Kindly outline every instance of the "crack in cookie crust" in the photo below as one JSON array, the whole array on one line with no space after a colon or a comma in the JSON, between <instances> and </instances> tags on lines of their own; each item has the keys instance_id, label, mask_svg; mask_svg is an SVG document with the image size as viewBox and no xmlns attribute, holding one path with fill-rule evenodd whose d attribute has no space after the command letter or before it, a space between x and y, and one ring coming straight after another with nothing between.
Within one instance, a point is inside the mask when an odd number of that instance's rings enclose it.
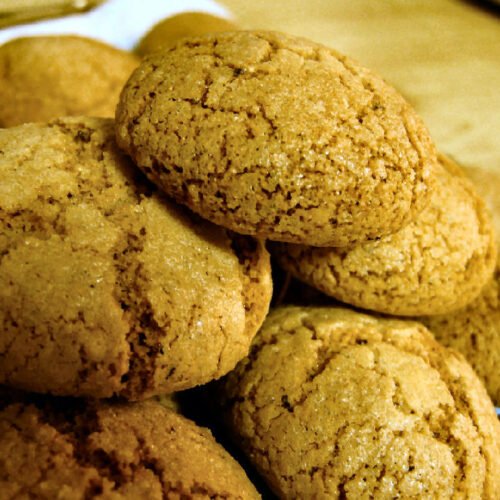
<instances>
[{"instance_id":1,"label":"crack in cookie crust","mask_svg":"<svg viewBox=\"0 0 500 500\"><path fill-rule=\"evenodd\" d=\"M374 241L348 248L316 248L309 246L277 243L269 248L283 267L297 278L339 300L362 308L395 315L426 315L441 314L460 309L477 297L492 275L496 260L496 246L492 222L485 206L468 180L463 177L447 172L445 168L451 161L442 156L436 168L436 186L429 204L416 219L399 231Z\"/></svg>"},{"instance_id":2,"label":"crack in cookie crust","mask_svg":"<svg viewBox=\"0 0 500 500\"><path fill-rule=\"evenodd\" d=\"M0 381L29 390L65 395L107 397L118 394L133 400L184 389L219 377L228 372L247 352L252 338L265 317L271 294L269 255L262 242L234 235L169 202L116 147L112 120L75 118L56 121L48 125L31 125L3 130L0 134L0 167L4 181L0 186L0 280L5 286L0 287Z\"/></svg>"},{"instance_id":3,"label":"crack in cookie crust","mask_svg":"<svg viewBox=\"0 0 500 500\"><path fill-rule=\"evenodd\" d=\"M0 487L4 498L17 498L24 496L79 498L86 499L97 498L193 498L242 499L259 497L240 466L213 438L208 430L198 427L188 420L152 401L137 403L133 405L25 396L21 398L8 397L0 405L0 440L2 452L0 459Z\"/></svg>"},{"instance_id":4,"label":"crack in cookie crust","mask_svg":"<svg viewBox=\"0 0 500 500\"><path fill-rule=\"evenodd\" d=\"M187 40L168 51L145 60L124 89L117 112L117 141L151 179L169 194L206 218L238 232L276 240L325 246L342 246L378 237L397 229L410 220L425 206L432 181L429 166L435 156L433 146L421 122L403 99L380 79L333 50L307 41L275 33L237 32Z\"/></svg>"},{"instance_id":5,"label":"crack in cookie crust","mask_svg":"<svg viewBox=\"0 0 500 500\"><path fill-rule=\"evenodd\" d=\"M500 463L499 423L484 388L461 356L440 346L423 326L414 322L379 319L344 309L325 308L284 307L272 311L255 339L249 356L220 383L221 408L237 441L277 494L286 497L343 497L359 498L371 495L375 498L467 495L493 499L499 486L496 472Z\"/></svg>"}]
</instances>

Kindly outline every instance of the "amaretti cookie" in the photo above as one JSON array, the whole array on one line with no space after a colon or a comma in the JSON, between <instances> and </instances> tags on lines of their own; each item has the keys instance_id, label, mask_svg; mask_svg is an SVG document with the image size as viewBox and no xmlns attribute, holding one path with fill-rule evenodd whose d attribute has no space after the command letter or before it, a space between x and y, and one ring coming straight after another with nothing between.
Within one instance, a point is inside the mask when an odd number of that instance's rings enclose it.
<instances>
[{"instance_id":1,"label":"amaretti cookie","mask_svg":"<svg viewBox=\"0 0 500 500\"><path fill-rule=\"evenodd\" d=\"M135 50L140 56L144 56L153 52L171 47L181 38L203 35L207 33L212 33L224 31L233 31L237 29L235 25L230 21L224 18L203 12L183 12L167 18L154 25L140 40Z\"/></svg>"},{"instance_id":2,"label":"amaretti cookie","mask_svg":"<svg viewBox=\"0 0 500 500\"><path fill-rule=\"evenodd\" d=\"M419 318L433 333L440 342L461 352L472 366L484 384L495 405L500 406L500 303L500 265L497 261L496 271L492 279L486 284L478 298L462 309L450 314ZM500 232L500 174L493 169L489 170L481 167L462 166L456 174L465 175L473 182L478 193L485 202L490 211L495 229L498 247ZM446 166L451 167L449 161Z\"/></svg>"},{"instance_id":3,"label":"amaretti cookie","mask_svg":"<svg viewBox=\"0 0 500 500\"><path fill-rule=\"evenodd\" d=\"M479 297L464 308L450 314L419 318L433 333L438 341L461 352L472 366L484 384L491 398L496 405L500 407L500 264L497 264L497 268L493 278L483 289Z\"/></svg>"},{"instance_id":4,"label":"amaretti cookie","mask_svg":"<svg viewBox=\"0 0 500 500\"><path fill-rule=\"evenodd\" d=\"M471 368L460 354L439 344L427 329L417 322L380 319L344 309L286 307L272 311L254 340L251 353L223 380L221 402L229 426L237 441L280 498L469 498L496 499L500 490L500 425L486 391Z\"/></svg>"},{"instance_id":5,"label":"amaretti cookie","mask_svg":"<svg viewBox=\"0 0 500 500\"><path fill-rule=\"evenodd\" d=\"M430 203L415 220L397 232L375 241L347 248L316 248L308 246L278 243L272 246L272 252L283 267L305 282L342 301L360 307L394 315L426 315L441 314L460 309L477 297L486 283L492 276L496 259L496 246L494 232L488 211L471 184L465 177L453 174L443 166L444 156L436 166L436 188L433 192Z\"/></svg>"},{"instance_id":6,"label":"amaretti cookie","mask_svg":"<svg viewBox=\"0 0 500 500\"><path fill-rule=\"evenodd\" d=\"M184 498L209 499L213 498L254 499L261 498L241 467L215 440L209 431L152 401L133 404L96 403L54 398L47 401L40 398L32 401L28 397L26 401L0 404L0 489L2 499L28 498L49 499L147 499Z\"/></svg>"},{"instance_id":7,"label":"amaretti cookie","mask_svg":"<svg viewBox=\"0 0 500 500\"><path fill-rule=\"evenodd\" d=\"M112 119L71 118L58 120L45 125L30 124L0 131L0 284L0 383L28 390L62 395L104 397L119 395L132 400L188 388L222 376L247 354L251 340L266 315L272 291L269 256L262 242L217 227L167 200L115 146Z\"/></svg>"},{"instance_id":8,"label":"amaretti cookie","mask_svg":"<svg viewBox=\"0 0 500 500\"><path fill-rule=\"evenodd\" d=\"M334 50L307 40L273 32L241 31L180 40L172 49L148 56L133 74L122 92L116 115L118 143L156 184L175 199L211 221L241 233L274 240L322 246L343 246L379 237L397 230L414 218L426 204L432 182L431 166L435 159L434 147L422 122L400 95L380 78Z\"/></svg>"},{"instance_id":9,"label":"amaretti cookie","mask_svg":"<svg viewBox=\"0 0 500 500\"><path fill-rule=\"evenodd\" d=\"M87 115L92 116L113 117L121 89L132 72L138 64L138 60L134 55L89 38L73 36L40 36L15 39L0 46L0 127L8 127L30 122L46 121L63 116Z\"/></svg>"},{"instance_id":10,"label":"amaretti cookie","mask_svg":"<svg viewBox=\"0 0 500 500\"><path fill-rule=\"evenodd\" d=\"M478 193L485 202L491 213L493 222L495 229L498 245L500 245L500 171L493 168L489 170L483 167L463 166L463 172L473 183Z\"/></svg>"}]
</instances>

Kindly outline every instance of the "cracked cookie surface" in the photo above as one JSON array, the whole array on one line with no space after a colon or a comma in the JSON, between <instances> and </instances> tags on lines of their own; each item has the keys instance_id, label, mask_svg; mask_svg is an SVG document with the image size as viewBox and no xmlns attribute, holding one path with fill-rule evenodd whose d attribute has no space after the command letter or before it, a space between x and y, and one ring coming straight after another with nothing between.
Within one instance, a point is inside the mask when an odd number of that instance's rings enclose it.
<instances>
[{"instance_id":1,"label":"cracked cookie surface","mask_svg":"<svg viewBox=\"0 0 500 500\"><path fill-rule=\"evenodd\" d=\"M495 499L500 487L500 425L490 400L479 380L461 355L438 344L428 330L416 322L381 319L340 308L282 307L271 312L254 340L250 354L220 384L220 404L229 426L237 441L280 498L472 498Z\"/></svg>"},{"instance_id":2,"label":"cracked cookie surface","mask_svg":"<svg viewBox=\"0 0 500 500\"><path fill-rule=\"evenodd\" d=\"M483 382L492 400L496 406L500 406L500 372L498 368L500 364L500 264L497 260L497 265L493 278L486 284L478 298L462 309L450 314L416 318L429 328L440 342L446 346L454 348L463 354L474 369ZM490 211L497 238L497 248L499 244L500 228L500 175L497 171L488 169L461 165L461 169L456 172L457 175L466 175L473 183L478 193L485 202Z\"/></svg>"},{"instance_id":3,"label":"cracked cookie surface","mask_svg":"<svg viewBox=\"0 0 500 500\"><path fill-rule=\"evenodd\" d=\"M238 232L268 239L321 246L343 246L393 232L414 218L426 204L432 182L430 167L435 158L434 147L423 124L403 98L380 78L333 50L306 40L273 32L232 32L182 40L172 48L148 57L133 74L122 92L116 115L118 143L165 192L209 220Z\"/></svg>"},{"instance_id":4,"label":"cracked cookie surface","mask_svg":"<svg viewBox=\"0 0 500 500\"><path fill-rule=\"evenodd\" d=\"M451 314L416 318L430 329L440 343L448 347L452 347L463 354L483 382L492 400L496 406L500 406L500 269L498 262L494 276L483 289L479 297L465 307Z\"/></svg>"},{"instance_id":5,"label":"cracked cookie surface","mask_svg":"<svg viewBox=\"0 0 500 500\"><path fill-rule=\"evenodd\" d=\"M133 55L92 39L74 36L41 36L15 39L0 46L0 127L8 127L30 122L46 121L63 116L90 116L113 117L121 89L132 72L138 65L138 59Z\"/></svg>"},{"instance_id":6,"label":"cracked cookie surface","mask_svg":"<svg viewBox=\"0 0 500 500\"><path fill-rule=\"evenodd\" d=\"M2 499L27 498L54 499L139 499L191 498L198 499L257 499L259 495L240 466L214 439L208 429L200 428L190 421L152 401L133 404L94 403L75 400L58 399L26 398L27 402L0 402L0 489Z\"/></svg>"},{"instance_id":7,"label":"cracked cookie surface","mask_svg":"<svg viewBox=\"0 0 500 500\"><path fill-rule=\"evenodd\" d=\"M167 200L119 150L114 143L113 120L69 117L44 125L29 124L0 131L0 296L0 383L32 391L75 396L109 397L116 394L131 399L172 392L197 385L222 376L247 354L251 340L266 315L271 294L271 282L269 256L262 242L217 227Z\"/></svg>"},{"instance_id":8,"label":"cracked cookie surface","mask_svg":"<svg viewBox=\"0 0 500 500\"><path fill-rule=\"evenodd\" d=\"M442 155L437 165L436 188L432 193L430 203L415 220L399 231L378 240L349 248L316 248L302 245L284 244L275 244L271 248L273 254L284 268L300 279L329 295L347 303L363 308L396 315L424 315L441 314L460 309L477 297L493 274L496 258L496 247L493 226L483 201L479 198L470 182L462 176L450 172L449 160Z\"/></svg>"}]
</instances>

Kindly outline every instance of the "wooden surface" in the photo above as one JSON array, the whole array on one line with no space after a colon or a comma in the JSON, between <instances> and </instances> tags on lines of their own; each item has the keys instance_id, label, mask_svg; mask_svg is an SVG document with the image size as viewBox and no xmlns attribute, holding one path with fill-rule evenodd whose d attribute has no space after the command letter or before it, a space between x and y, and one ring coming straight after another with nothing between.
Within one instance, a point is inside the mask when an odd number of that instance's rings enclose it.
<instances>
[{"instance_id":1,"label":"wooden surface","mask_svg":"<svg viewBox=\"0 0 500 500\"><path fill-rule=\"evenodd\" d=\"M238 24L245 29L274 29L306 37L330 46L354 58L380 74L403 93L424 119L439 149L464 164L500 169L500 18L495 13L461 0L280 0L269 2L262 0L219 0L233 13Z\"/></svg>"}]
</instances>

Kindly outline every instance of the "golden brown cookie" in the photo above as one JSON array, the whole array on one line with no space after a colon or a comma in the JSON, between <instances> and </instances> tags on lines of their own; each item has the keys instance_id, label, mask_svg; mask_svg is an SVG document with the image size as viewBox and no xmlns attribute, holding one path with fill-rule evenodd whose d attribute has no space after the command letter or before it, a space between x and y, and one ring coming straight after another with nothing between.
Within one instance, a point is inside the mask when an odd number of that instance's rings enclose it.
<instances>
[{"instance_id":1,"label":"golden brown cookie","mask_svg":"<svg viewBox=\"0 0 500 500\"><path fill-rule=\"evenodd\" d=\"M463 171L472 181L478 193L485 202L491 213L494 226L497 238L497 242L500 246L500 171L493 169L489 170L481 167L463 166Z\"/></svg>"},{"instance_id":2,"label":"golden brown cookie","mask_svg":"<svg viewBox=\"0 0 500 500\"><path fill-rule=\"evenodd\" d=\"M467 306L451 314L419 318L434 334L439 341L446 346L454 348L463 354L481 379L494 403L500 406L500 275L500 265L497 261L497 267L494 276L483 289L479 297ZM497 247L500 233L500 175L496 170L463 165L459 168L449 159L443 163L446 167L457 175L465 175L473 182L477 192L485 202L490 211L497 238Z\"/></svg>"},{"instance_id":3,"label":"golden brown cookie","mask_svg":"<svg viewBox=\"0 0 500 500\"><path fill-rule=\"evenodd\" d=\"M380 319L344 309L287 307L271 311L253 344L251 352L223 381L222 405L231 429L238 442L280 498L470 498L495 499L500 489L500 423L484 388L471 368L459 353L439 345L427 329L417 322Z\"/></svg>"},{"instance_id":4,"label":"golden brown cookie","mask_svg":"<svg viewBox=\"0 0 500 500\"><path fill-rule=\"evenodd\" d=\"M144 56L153 52L170 47L176 43L180 38L197 36L216 32L233 31L237 29L234 23L226 19L210 14L203 12L184 12L162 20L153 26L149 32L145 34L139 42L135 50L138 55Z\"/></svg>"},{"instance_id":5,"label":"golden brown cookie","mask_svg":"<svg viewBox=\"0 0 500 500\"><path fill-rule=\"evenodd\" d=\"M496 247L494 233L490 218L483 202L476 194L471 183L464 177L454 175L437 164L436 188L426 209L412 222L399 231L378 240L349 248L317 248L300 245L276 244L272 247L273 253L283 267L305 282L342 301L363 308L396 315L425 315L440 314L460 309L477 297L493 272L496 259Z\"/></svg>"},{"instance_id":6,"label":"golden brown cookie","mask_svg":"<svg viewBox=\"0 0 500 500\"><path fill-rule=\"evenodd\" d=\"M152 401L133 404L96 403L54 398L29 400L0 405L0 490L2 499L27 498L52 499L87 499L94 498L113 499L218 498L253 499L259 495L241 467L215 440L209 431Z\"/></svg>"},{"instance_id":7,"label":"golden brown cookie","mask_svg":"<svg viewBox=\"0 0 500 500\"><path fill-rule=\"evenodd\" d=\"M461 352L472 366L484 384L491 398L496 405L500 407L500 263L497 267L494 277L484 288L480 296L464 308L451 314L417 318L433 332L438 341Z\"/></svg>"},{"instance_id":8,"label":"golden brown cookie","mask_svg":"<svg viewBox=\"0 0 500 500\"><path fill-rule=\"evenodd\" d=\"M121 89L132 72L138 66L138 59L133 55L92 39L74 36L42 36L16 39L0 46L0 127L8 127L30 122L46 121L62 116L76 116L85 115L92 116L113 117Z\"/></svg>"},{"instance_id":9,"label":"golden brown cookie","mask_svg":"<svg viewBox=\"0 0 500 500\"><path fill-rule=\"evenodd\" d=\"M403 98L380 78L334 50L304 39L277 33L242 31L181 40L172 49L146 57L124 88L117 110L117 143L130 155L149 177L172 197L211 221L238 232L274 240L322 246L342 246L371 239L395 231L414 218L427 202L432 178L430 168L435 158L434 147L423 124Z\"/></svg>"},{"instance_id":10,"label":"golden brown cookie","mask_svg":"<svg viewBox=\"0 0 500 500\"><path fill-rule=\"evenodd\" d=\"M113 121L108 119L72 118L41 125L30 124L0 131L0 284L0 383L33 391L62 395L106 397L116 394L131 399L172 392L203 383L227 373L248 351L251 340L266 315L271 295L270 263L263 242L235 234L207 222L166 200L115 146Z\"/></svg>"}]
</instances>

